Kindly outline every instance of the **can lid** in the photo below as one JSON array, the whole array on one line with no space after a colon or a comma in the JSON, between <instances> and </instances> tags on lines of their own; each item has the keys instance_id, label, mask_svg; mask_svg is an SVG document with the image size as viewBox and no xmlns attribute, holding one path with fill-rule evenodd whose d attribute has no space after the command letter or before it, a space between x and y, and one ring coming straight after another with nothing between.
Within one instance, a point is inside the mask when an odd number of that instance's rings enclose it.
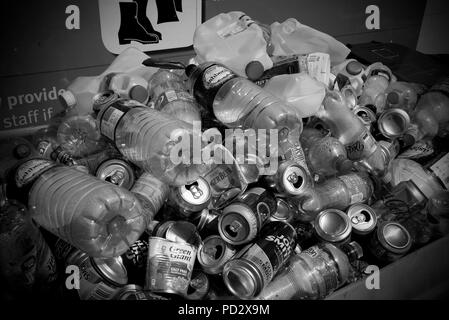
<instances>
[{"instance_id":1,"label":"can lid","mask_svg":"<svg viewBox=\"0 0 449 320\"><path fill-rule=\"evenodd\" d=\"M94 268L98 270L105 279L118 286L122 286L128 283L128 278L127 271L123 263L121 256L117 257L109 258L91 258L92 264Z\"/></svg>"},{"instance_id":2,"label":"can lid","mask_svg":"<svg viewBox=\"0 0 449 320\"><path fill-rule=\"evenodd\" d=\"M377 224L377 216L374 210L369 206L365 204L354 204L348 208L347 213L351 223L353 232L356 234L365 235L369 233L374 230Z\"/></svg>"},{"instance_id":3,"label":"can lid","mask_svg":"<svg viewBox=\"0 0 449 320\"><path fill-rule=\"evenodd\" d=\"M210 283L209 279L207 275L200 271L194 270L193 272L185 298L189 300L200 300L204 298L204 297L208 292L210 287Z\"/></svg>"},{"instance_id":4,"label":"can lid","mask_svg":"<svg viewBox=\"0 0 449 320\"><path fill-rule=\"evenodd\" d=\"M62 103L68 107L72 107L76 105L76 98L74 94L69 90L65 90L59 95L59 99Z\"/></svg>"},{"instance_id":5,"label":"can lid","mask_svg":"<svg viewBox=\"0 0 449 320\"><path fill-rule=\"evenodd\" d=\"M149 95L148 90L144 87L140 85L136 85L132 87L129 92L129 97L132 99L140 102L143 103L146 101L147 101Z\"/></svg>"},{"instance_id":6,"label":"can lid","mask_svg":"<svg viewBox=\"0 0 449 320\"><path fill-rule=\"evenodd\" d=\"M378 120L378 126L379 130L385 137L390 138L394 138L399 137L405 134L409 128L410 122L410 117L407 112L401 109L397 108L392 108L384 111L380 116Z\"/></svg>"},{"instance_id":7,"label":"can lid","mask_svg":"<svg viewBox=\"0 0 449 320\"><path fill-rule=\"evenodd\" d=\"M191 244L197 248L203 243L200 236L198 233L195 225L187 221L176 221L168 226L165 236L166 239L171 241Z\"/></svg>"},{"instance_id":8,"label":"can lid","mask_svg":"<svg viewBox=\"0 0 449 320\"><path fill-rule=\"evenodd\" d=\"M133 185L135 180L135 176L133 171L129 164L122 160L118 159L109 159L102 163L98 168L96 172L96 176L100 179L114 184L124 188L130 190Z\"/></svg>"},{"instance_id":9,"label":"can lid","mask_svg":"<svg viewBox=\"0 0 449 320\"><path fill-rule=\"evenodd\" d=\"M411 237L409 233L405 227L399 223L390 221L384 223L378 228L377 235L380 242L385 248L395 253L402 254L407 252L411 248L412 242Z\"/></svg>"},{"instance_id":10,"label":"can lid","mask_svg":"<svg viewBox=\"0 0 449 320\"><path fill-rule=\"evenodd\" d=\"M156 237L165 238L166 232L169 227L176 222L174 221L165 221L160 223L154 227L152 232L152 236Z\"/></svg>"},{"instance_id":11,"label":"can lid","mask_svg":"<svg viewBox=\"0 0 449 320\"><path fill-rule=\"evenodd\" d=\"M224 208L222 215L219 217L218 228L220 236L228 243L236 245L245 243L252 240L252 238L256 236L258 223L254 213L245 205L241 203L235 203Z\"/></svg>"},{"instance_id":12,"label":"can lid","mask_svg":"<svg viewBox=\"0 0 449 320\"><path fill-rule=\"evenodd\" d=\"M263 278L258 269L249 261L245 259L230 260L225 266L223 273L223 279L226 286L232 294L242 299L249 299L258 295L263 287Z\"/></svg>"},{"instance_id":13,"label":"can lid","mask_svg":"<svg viewBox=\"0 0 449 320\"><path fill-rule=\"evenodd\" d=\"M293 209L291 205L284 199L278 197L276 200L277 204L277 208L275 212L270 218L270 220L281 221L289 221L293 219Z\"/></svg>"},{"instance_id":14,"label":"can lid","mask_svg":"<svg viewBox=\"0 0 449 320\"><path fill-rule=\"evenodd\" d=\"M204 271L210 274L217 274L221 272L224 265L234 255L236 251L230 248L228 244L218 235L213 235L206 238L201 246L198 251L197 255L198 263L202 266Z\"/></svg>"},{"instance_id":15,"label":"can lid","mask_svg":"<svg viewBox=\"0 0 449 320\"><path fill-rule=\"evenodd\" d=\"M361 119L364 124L368 124L372 123L376 121L376 115L374 111L373 113L373 110L366 106L358 106L354 108L353 112Z\"/></svg>"},{"instance_id":16,"label":"can lid","mask_svg":"<svg viewBox=\"0 0 449 320\"><path fill-rule=\"evenodd\" d=\"M210 187L208 182L204 178L198 177L200 178L191 184L180 186L178 189L181 196L187 203L194 205L200 205L208 203L211 197Z\"/></svg>"},{"instance_id":17,"label":"can lid","mask_svg":"<svg viewBox=\"0 0 449 320\"><path fill-rule=\"evenodd\" d=\"M346 66L346 71L351 75L356 75L360 74L363 70L363 66L360 62L356 61L350 61Z\"/></svg>"},{"instance_id":18,"label":"can lid","mask_svg":"<svg viewBox=\"0 0 449 320\"><path fill-rule=\"evenodd\" d=\"M329 209L320 212L316 217L314 223L315 230L319 237L326 241L331 242L339 242L344 240L351 234L352 228L349 218L343 211L335 209Z\"/></svg>"},{"instance_id":19,"label":"can lid","mask_svg":"<svg viewBox=\"0 0 449 320\"><path fill-rule=\"evenodd\" d=\"M281 173L281 178L282 186L286 193L293 195L301 195L304 191L307 186L307 182L308 176L304 168L295 163L292 163L287 165Z\"/></svg>"}]
</instances>

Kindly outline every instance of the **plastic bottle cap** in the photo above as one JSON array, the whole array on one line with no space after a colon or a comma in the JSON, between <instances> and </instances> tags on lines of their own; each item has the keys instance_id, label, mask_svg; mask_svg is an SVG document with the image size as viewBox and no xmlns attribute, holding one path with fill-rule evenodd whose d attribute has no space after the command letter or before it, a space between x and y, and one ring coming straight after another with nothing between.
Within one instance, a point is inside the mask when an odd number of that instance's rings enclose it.
<instances>
[{"instance_id":1,"label":"plastic bottle cap","mask_svg":"<svg viewBox=\"0 0 449 320\"><path fill-rule=\"evenodd\" d=\"M146 88L140 85L135 85L137 86L132 87L129 94L130 98L132 99L140 102L143 103L148 99L148 92Z\"/></svg>"},{"instance_id":2,"label":"plastic bottle cap","mask_svg":"<svg viewBox=\"0 0 449 320\"><path fill-rule=\"evenodd\" d=\"M346 71L351 75L356 75L360 74L363 70L363 65L356 61L352 61L348 63L346 67Z\"/></svg>"},{"instance_id":3,"label":"plastic bottle cap","mask_svg":"<svg viewBox=\"0 0 449 320\"><path fill-rule=\"evenodd\" d=\"M195 64L192 64L188 65L185 69L185 73L187 77L191 77L190 76L194 71L197 67Z\"/></svg>"},{"instance_id":4,"label":"plastic bottle cap","mask_svg":"<svg viewBox=\"0 0 449 320\"><path fill-rule=\"evenodd\" d=\"M399 96L397 92L390 92L387 96L387 100L392 104L398 104L399 102Z\"/></svg>"},{"instance_id":5,"label":"plastic bottle cap","mask_svg":"<svg viewBox=\"0 0 449 320\"><path fill-rule=\"evenodd\" d=\"M71 107L76 105L76 98L72 92L68 90L66 90L61 94L59 95L61 102L67 105L67 107Z\"/></svg>"},{"instance_id":6,"label":"plastic bottle cap","mask_svg":"<svg viewBox=\"0 0 449 320\"><path fill-rule=\"evenodd\" d=\"M265 70L264 71L264 67L262 63L258 61L250 61L252 62L248 63L245 69L246 74L249 79L254 81L255 80L259 79L263 74Z\"/></svg>"},{"instance_id":7,"label":"plastic bottle cap","mask_svg":"<svg viewBox=\"0 0 449 320\"><path fill-rule=\"evenodd\" d=\"M18 159L22 159L28 157L31 153L31 149L25 144L18 144L14 150L14 154Z\"/></svg>"}]
</instances>

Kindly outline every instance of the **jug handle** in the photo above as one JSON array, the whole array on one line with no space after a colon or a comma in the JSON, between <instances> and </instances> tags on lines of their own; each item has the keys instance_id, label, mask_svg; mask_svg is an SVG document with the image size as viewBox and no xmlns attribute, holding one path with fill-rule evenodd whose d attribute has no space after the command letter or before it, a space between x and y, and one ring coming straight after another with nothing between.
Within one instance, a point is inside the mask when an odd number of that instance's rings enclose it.
<instances>
[{"instance_id":1,"label":"jug handle","mask_svg":"<svg viewBox=\"0 0 449 320\"><path fill-rule=\"evenodd\" d=\"M185 69L186 66L183 63L179 62L168 61L158 60L152 58L148 58L142 62L143 65L151 67L155 67L165 69Z\"/></svg>"}]
</instances>

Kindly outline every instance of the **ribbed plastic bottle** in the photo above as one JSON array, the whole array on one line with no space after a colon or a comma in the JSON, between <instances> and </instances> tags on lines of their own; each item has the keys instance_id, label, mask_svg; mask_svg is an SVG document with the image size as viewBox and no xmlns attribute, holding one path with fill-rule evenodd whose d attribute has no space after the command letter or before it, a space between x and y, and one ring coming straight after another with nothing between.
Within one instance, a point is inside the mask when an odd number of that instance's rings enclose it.
<instances>
[{"instance_id":1,"label":"ribbed plastic bottle","mask_svg":"<svg viewBox=\"0 0 449 320\"><path fill-rule=\"evenodd\" d=\"M190 80L191 92L198 102L205 107L212 110L218 120L228 127L233 128L276 129L280 131L284 129L290 132L300 128L302 131L302 119L294 109L249 80L243 77L239 77L228 68L220 64L212 62L206 62L198 66L190 65L186 68L186 73ZM287 137L283 135L284 140Z\"/></svg>"},{"instance_id":2,"label":"ribbed plastic bottle","mask_svg":"<svg viewBox=\"0 0 449 320\"><path fill-rule=\"evenodd\" d=\"M47 159L27 159L8 174L8 196L13 197L26 205L33 219L42 227L93 257L114 257L122 254L138 239L145 229L148 223L148 217L144 214L141 205L135 196L127 190L98 179L73 167L65 167Z\"/></svg>"},{"instance_id":3,"label":"ribbed plastic bottle","mask_svg":"<svg viewBox=\"0 0 449 320\"><path fill-rule=\"evenodd\" d=\"M302 209L308 213L318 213L323 210L332 208L333 209L344 210L351 205L357 203L364 203L371 197L374 191L374 186L372 181L368 174L360 172L361 173L352 173L327 180L313 189L310 196L301 204Z\"/></svg>"},{"instance_id":4,"label":"ribbed plastic bottle","mask_svg":"<svg viewBox=\"0 0 449 320\"><path fill-rule=\"evenodd\" d=\"M199 124L201 123L201 119L199 107L193 97L187 92L187 88L184 83L181 77L175 73L169 70L160 69L151 77L149 84L149 88L152 95L151 101L154 105L155 109L165 113L169 114L178 119L193 125L195 122Z\"/></svg>"},{"instance_id":5,"label":"ribbed plastic bottle","mask_svg":"<svg viewBox=\"0 0 449 320\"><path fill-rule=\"evenodd\" d=\"M348 281L350 273L352 268L350 262L362 258L363 250L357 242L352 242L340 248L328 243L321 243L292 256L287 263L286 267L266 286L256 299L261 300L323 299Z\"/></svg>"},{"instance_id":6,"label":"ribbed plastic bottle","mask_svg":"<svg viewBox=\"0 0 449 320\"><path fill-rule=\"evenodd\" d=\"M301 136L301 143L304 148L309 166L312 172L322 178L335 175L339 173L346 173L350 171L353 165L351 160L348 159L346 150L339 140L330 136L323 136L319 130L310 128L305 128Z\"/></svg>"},{"instance_id":7,"label":"ribbed plastic bottle","mask_svg":"<svg viewBox=\"0 0 449 320\"><path fill-rule=\"evenodd\" d=\"M118 150L130 161L142 169L151 173L162 182L176 186L185 185L193 182L202 174L207 171L207 166L201 161L201 137L195 137L192 126L171 116L143 105L133 100L117 99L106 93L101 102L102 103L95 106L100 110L97 116L100 132L115 143Z\"/></svg>"}]
</instances>

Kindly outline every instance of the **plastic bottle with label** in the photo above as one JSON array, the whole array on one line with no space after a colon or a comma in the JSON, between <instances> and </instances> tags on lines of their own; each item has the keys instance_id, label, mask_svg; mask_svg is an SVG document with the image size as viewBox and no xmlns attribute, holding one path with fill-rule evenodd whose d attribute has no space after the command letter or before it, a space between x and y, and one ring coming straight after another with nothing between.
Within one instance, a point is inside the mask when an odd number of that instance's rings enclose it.
<instances>
[{"instance_id":1,"label":"plastic bottle with label","mask_svg":"<svg viewBox=\"0 0 449 320\"><path fill-rule=\"evenodd\" d=\"M201 137L195 136L191 125L159 111L152 109L133 100L117 99L106 92L98 107L99 111L97 117L100 132L114 143L123 156L140 168L151 173L164 183L177 186L189 184L196 180L199 176L207 171L208 167L201 159Z\"/></svg>"},{"instance_id":2,"label":"plastic bottle with label","mask_svg":"<svg viewBox=\"0 0 449 320\"><path fill-rule=\"evenodd\" d=\"M432 140L438 133L440 127L444 127L449 121L449 78L445 78L438 82L430 89L428 93L424 94L419 100L415 110L412 115L412 122L417 124L418 128L418 132L415 141L426 140Z\"/></svg>"},{"instance_id":3,"label":"plastic bottle with label","mask_svg":"<svg viewBox=\"0 0 449 320\"><path fill-rule=\"evenodd\" d=\"M279 75L272 78L265 84L264 89L296 109L297 113L304 119L313 115L318 111L325 96L325 85L309 76L306 72L300 73Z\"/></svg>"},{"instance_id":4,"label":"plastic bottle with label","mask_svg":"<svg viewBox=\"0 0 449 320\"><path fill-rule=\"evenodd\" d=\"M178 119L193 125L196 123L200 125L201 121L200 109L194 98L187 92L187 88L179 75L169 70L161 69L155 73L149 82L149 86L151 94L151 101L155 109L165 113L169 114Z\"/></svg>"},{"instance_id":5,"label":"plastic bottle with label","mask_svg":"<svg viewBox=\"0 0 449 320\"><path fill-rule=\"evenodd\" d=\"M127 190L110 183L98 179L73 167L67 167L45 159L27 159L8 174L8 195L27 205L31 216L42 227L93 257L113 257L126 252L130 245L136 241L144 231L149 222L149 218L145 215L139 202L135 196Z\"/></svg>"},{"instance_id":6,"label":"plastic bottle with label","mask_svg":"<svg viewBox=\"0 0 449 320\"><path fill-rule=\"evenodd\" d=\"M353 165L352 161L348 159L346 150L339 140L330 136L323 136L319 130L310 128L305 128L301 136L301 143L304 148L309 166L312 172L323 178L335 175L339 173L347 173L352 169Z\"/></svg>"},{"instance_id":7,"label":"plastic bottle with label","mask_svg":"<svg viewBox=\"0 0 449 320\"><path fill-rule=\"evenodd\" d=\"M287 263L285 268L269 283L256 299L261 300L319 299L323 299L341 286L348 282L352 269L351 262L361 258L363 254L363 250L358 243L352 242L342 247L338 248L332 244L324 242L306 249L299 254L293 255Z\"/></svg>"},{"instance_id":8,"label":"plastic bottle with label","mask_svg":"<svg viewBox=\"0 0 449 320\"><path fill-rule=\"evenodd\" d=\"M112 73L108 74L104 77L102 87L105 89L111 90L118 94L122 98L130 99L138 101L144 104L148 102L149 97L148 86L148 81L142 77L128 73L122 72Z\"/></svg>"},{"instance_id":9,"label":"plastic bottle with label","mask_svg":"<svg viewBox=\"0 0 449 320\"><path fill-rule=\"evenodd\" d=\"M323 210L332 208L333 209L344 210L351 205L358 203L365 203L372 195L374 191L374 184L368 174L361 172L359 173L352 173L327 180L321 184L317 185L311 192L310 196L305 199L301 204L301 208L308 213L317 214Z\"/></svg>"},{"instance_id":10,"label":"plastic bottle with label","mask_svg":"<svg viewBox=\"0 0 449 320\"><path fill-rule=\"evenodd\" d=\"M199 103L213 112L218 120L228 127L233 128L276 129L285 133L284 135L279 134L279 139L282 140L288 139L289 133L293 132L297 133L302 131L302 119L293 108L258 86L247 79L239 77L226 67L217 63L209 62L198 66L190 65L186 68L186 73L189 78L191 89L190 91Z\"/></svg>"},{"instance_id":11,"label":"plastic bottle with label","mask_svg":"<svg viewBox=\"0 0 449 320\"><path fill-rule=\"evenodd\" d=\"M203 63L209 61L213 61L225 65L235 73L243 77L247 77L254 80L259 78L265 70L269 69L274 65L267 52L267 42L264 36L264 31L260 26L244 13L239 11L225 12L211 18L196 28L193 40L193 44L197 57L198 63Z\"/></svg>"}]
</instances>

